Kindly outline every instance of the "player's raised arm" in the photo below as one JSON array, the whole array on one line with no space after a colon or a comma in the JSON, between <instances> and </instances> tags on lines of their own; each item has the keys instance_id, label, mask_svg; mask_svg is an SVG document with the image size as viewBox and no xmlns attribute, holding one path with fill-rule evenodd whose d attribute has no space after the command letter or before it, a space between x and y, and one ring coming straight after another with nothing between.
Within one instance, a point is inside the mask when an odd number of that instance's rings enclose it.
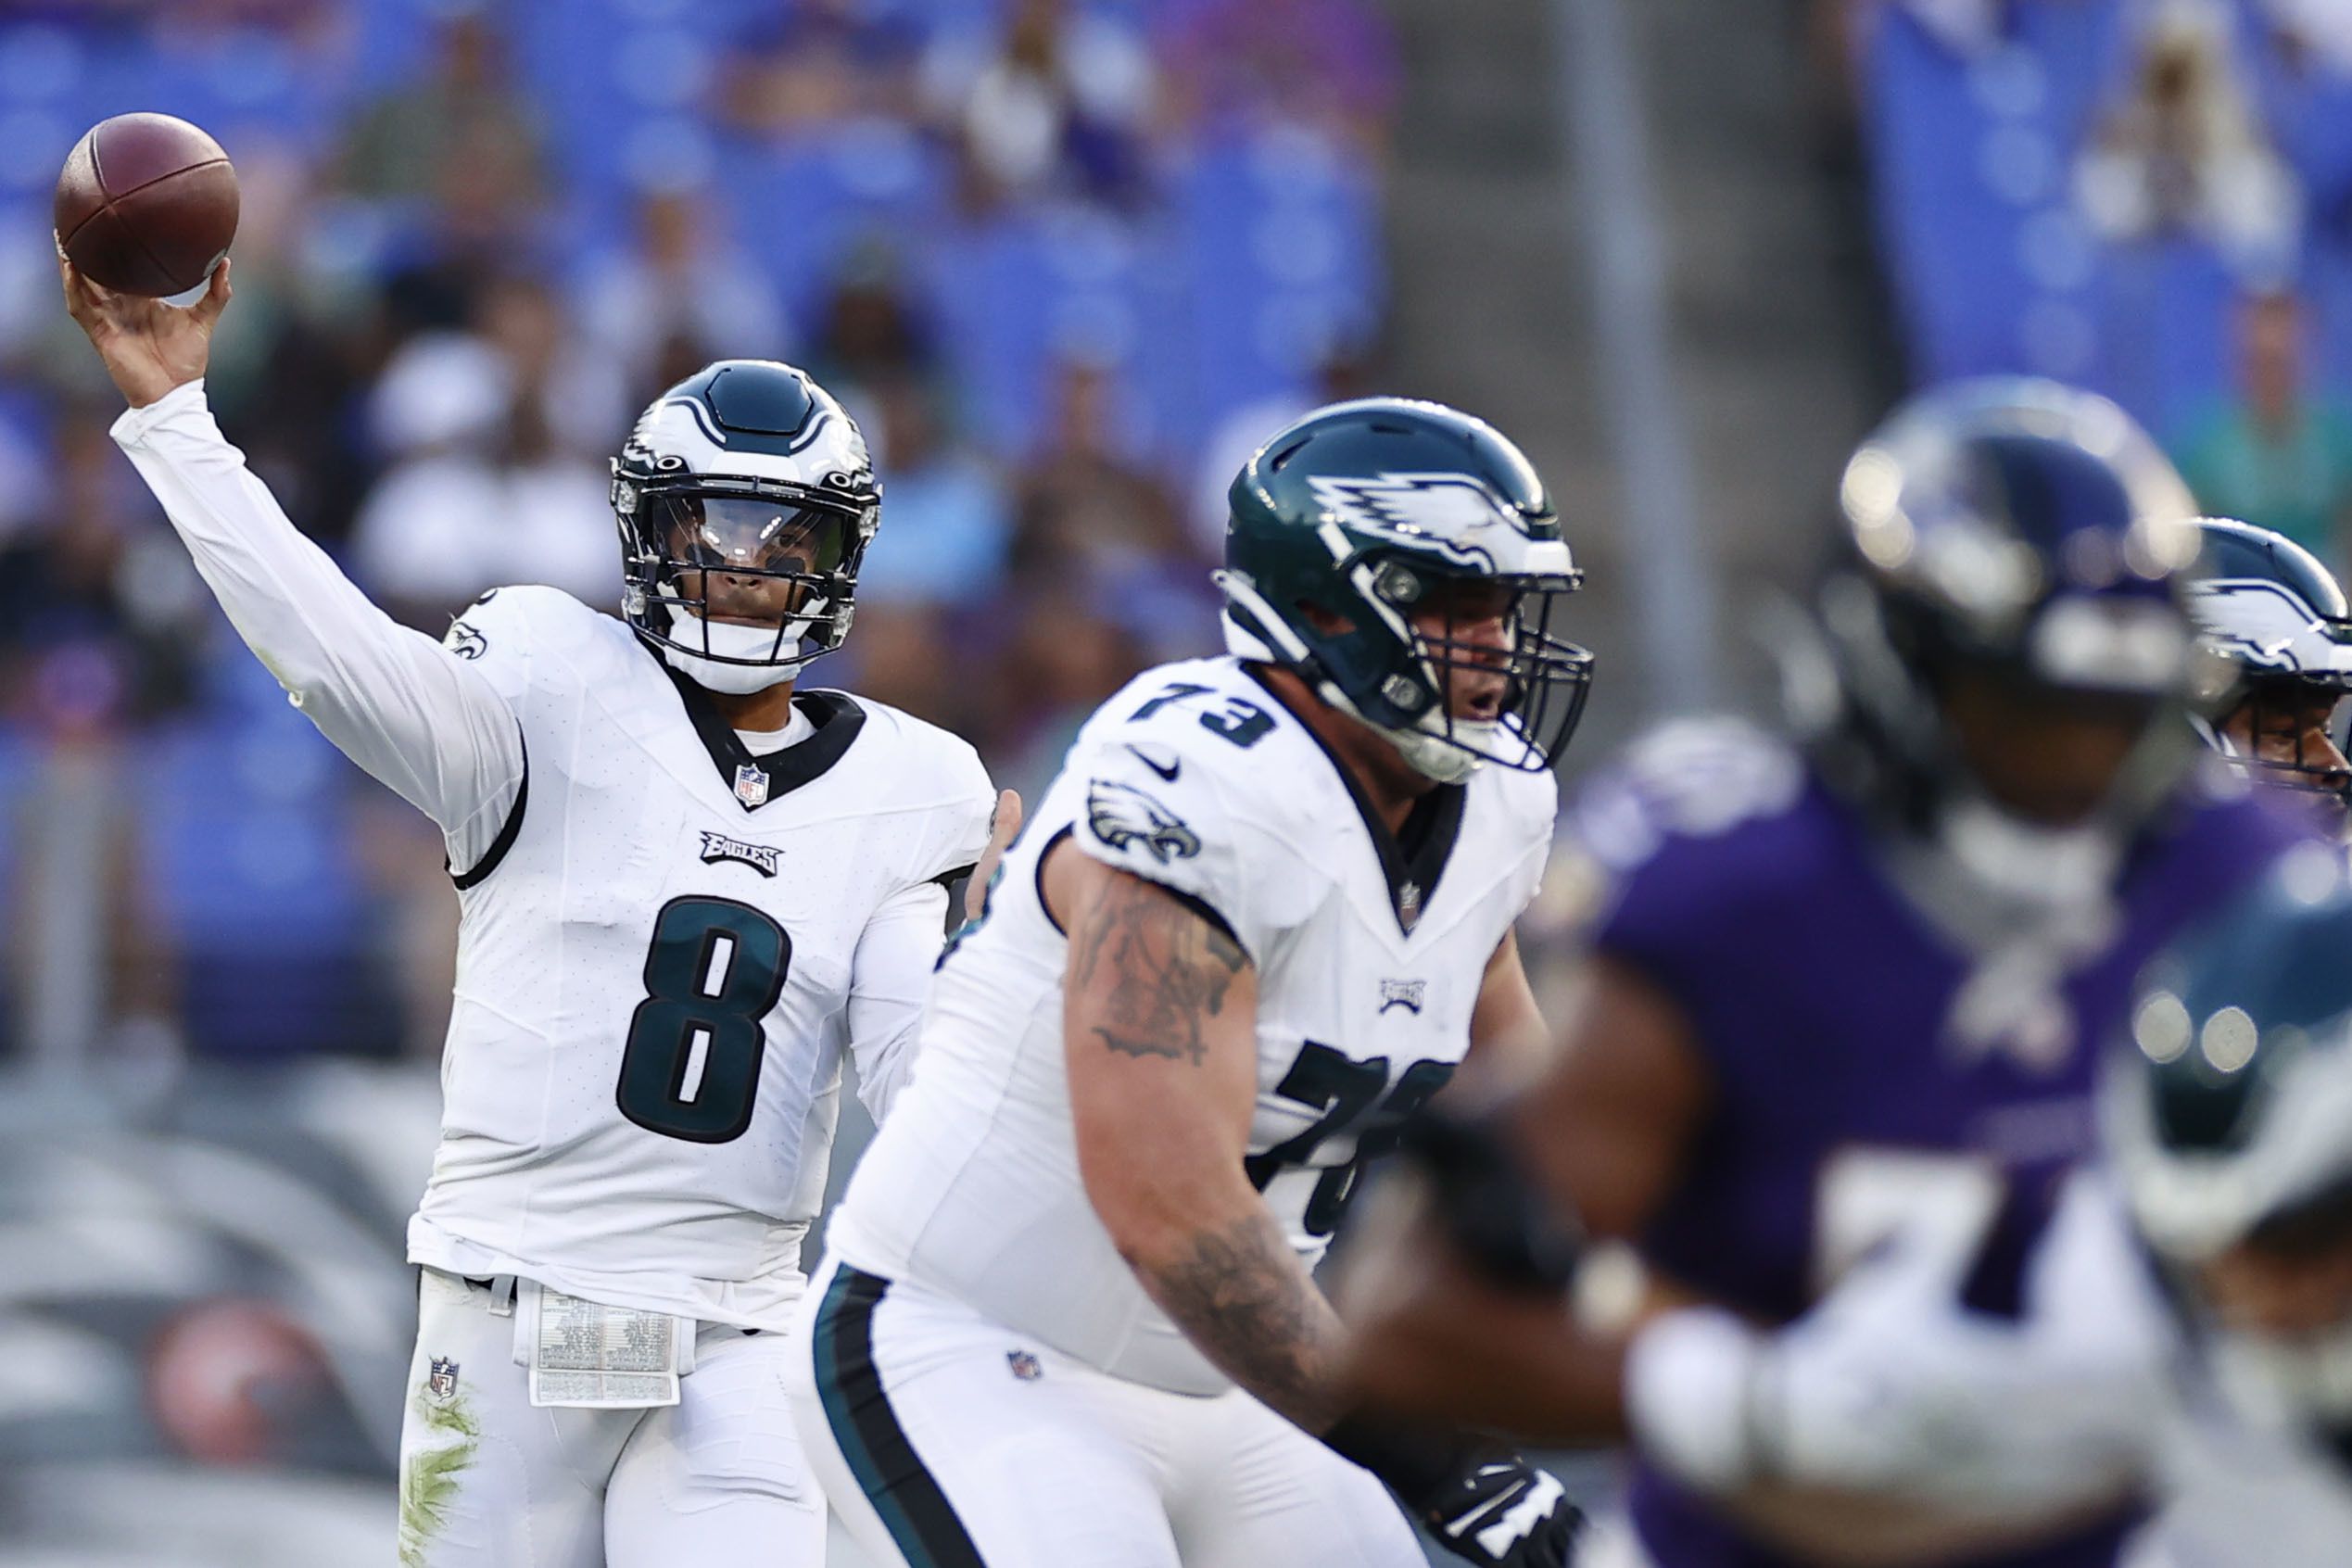
<instances>
[{"instance_id":1,"label":"player's raised arm","mask_svg":"<svg viewBox=\"0 0 2352 1568\"><path fill-rule=\"evenodd\" d=\"M224 261L203 297L188 308L107 290L59 258L66 305L131 406L112 432L161 504L238 633L320 730L367 770L433 817L450 837L452 861L462 868L495 839L521 786L525 762L516 717L486 678L430 639L398 625L370 601L315 544L300 534L214 423L202 390L211 335L233 294Z\"/></svg>"}]
</instances>

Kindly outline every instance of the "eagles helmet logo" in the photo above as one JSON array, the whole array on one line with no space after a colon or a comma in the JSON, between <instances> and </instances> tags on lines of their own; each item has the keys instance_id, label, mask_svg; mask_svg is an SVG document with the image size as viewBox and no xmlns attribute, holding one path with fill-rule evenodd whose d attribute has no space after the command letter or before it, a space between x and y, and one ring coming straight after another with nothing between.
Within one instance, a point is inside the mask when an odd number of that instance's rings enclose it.
<instances>
[{"instance_id":1,"label":"eagles helmet logo","mask_svg":"<svg viewBox=\"0 0 2352 1568\"><path fill-rule=\"evenodd\" d=\"M1113 850L1122 850L1132 844L1141 844L1160 865L1197 855L1202 847L1199 838L1178 816L1139 788L1115 781L1096 779L1090 782L1088 797L1088 826L1096 838Z\"/></svg>"},{"instance_id":2,"label":"eagles helmet logo","mask_svg":"<svg viewBox=\"0 0 2352 1568\"><path fill-rule=\"evenodd\" d=\"M1361 532L1409 538L1417 546L1456 558L1462 564L1491 572L1498 568L1492 553L1468 541L1481 530L1496 525L1511 526L1512 512L1486 482L1465 473L1382 474L1365 476L1316 474L1308 479L1313 495L1331 520Z\"/></svg>"}]
</instances>

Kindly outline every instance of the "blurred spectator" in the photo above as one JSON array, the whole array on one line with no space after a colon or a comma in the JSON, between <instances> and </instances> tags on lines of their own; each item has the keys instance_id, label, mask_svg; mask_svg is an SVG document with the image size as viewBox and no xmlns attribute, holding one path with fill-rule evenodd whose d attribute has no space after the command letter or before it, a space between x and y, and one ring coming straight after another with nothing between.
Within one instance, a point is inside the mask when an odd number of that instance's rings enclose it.
<instances>
[{"instance_id":1,"label":"blurred spectator","mask_svg":"<svg viewBox=\"0 0 2352 1568\"><path fill-rule=\"evenodd\" d=\"M1210 134L1254 130L1269 124L1298 124L1325 131L1372 154L1385 149L1401 73L1396 39L1385 17L1366 0L1201 0L1175 28L1169 48L1170 88L1182 121Z\"/></svg>"},{"instance_id":2,"label":"blurred spectator","mask_svg":"<svg viewBox=\"0 0 2352 1568\"><path fill-rule=\"evenodd\" d=\"M2190 427L2178 444L2183 472L2207 511L2284 533L2340 569L2345 562L2346 510L2352 506L2352 410L2318 393L2308 383L2304 360L2309 328L2300 301L2290 293L2253 296L2240 304L2236 322L2239 387L2236 400L2210 411Z\"/></svg>"},{"instance_id":3,"label":"blurred spectator","mask_svg":"<svg viewBox=\"0 0 2352 1568\"><path fill-rule=\"evenodd\" d=\"M1229 512L1228 494L1234 478L1261 446L1277 431L1320 406L1375 395L1372 360L1361 348L1343 342L1325 356L1318 367L1317 386L1253 401L1233 411L1220 421L1203 446L1193 489L1191 520L1195 551L1209 559L1221 559Z\"/></svg>"},{"instance_id":4,"label":"blurred spectator","mask_svg":"<svg viewBox=\"0 0 2352 1568\"><path fill-rule=\"evenodd\" d=\"M641 193L636 206L633 245L593 260L581 293L581 319L588 355L623 379L631 405L640 405L714 359L788 357L789 342L772 285L746 253L725 233L725 217L701 190L659 190Z\"/></svg>"},{"instance_id":5,"label":"blurred spectator","mask_svg":"<svg viewBox=\"0 0 2352 1568\"><path fill-rule=\"evenodd\" d=\"M948 437L932 398L917 386L903 379L884 384L872 409L857 411L871 442L884 487L882 525L861 570L859 634L867 631L865 605L894 601L963 604L988 599L995 588L1006 548L1009 509L996 474L976 452Z\"/></svg>"},{"instance_id":6,"label":"blurred spectator","mask_svg":"<svg viewBox=\"0 0 2352 1568\"><path fill-rule=\"evenodd\" d=\"M537 285L517 281L500 286L485 303L481 334L428 333L400 349L375 390L371 413L379 447L398 458L362 503L353 539L361 580L398 618L437 634L453 613L487 588L512 583L542 583L567 588L594 604L616 600L617 568L601 464L584 444L601 431L607 446L622 436L615 417L570 431L580 446L558 439L558 420L583 401L601 407L612 400L585 396L575 402L567 374L553 370L565 339L551 297Z\"/></svg>"},{"instance_id":7,"label":"blurred spectator","mask_svg":"<svg viewBox=\"0 0 2352 1568\"><path fill-rule=\"evenodd\" d=\"M725 89L726 118L738 129L770 135L864 116L904 116L911 107L913 65L920 48L920 36L900 17L868 0L781 0L762 25L737 39L733 51L734 63Z\"/></svg>"},{"instance_id":8,"label":"blurred spectator","mask_svg":"<svg viewBox=\"0 0 2352 1568\"><path fill-rule=\"evenodd\" d=\"M196 662L209 617L202 588L175 538L149 520L155 512L107 436L105 418L83 411L59 422L48 517L19 533L0 553L0 708L45 730L104 731L127 719L152 717L184 704L195 693Z\"/></svg>"},{"instance_id":9,"label":"blurred spectator","mask_svg":"<svg viewBox=\"0 0 2352 1568\"><path fill-rule=\"evenodd\" d=\"M976 210L1051 195L1077 196L1118 206L1133 206L1144 194L1145 140L1155 107L1155 76L1143 38L1110 16L1071 13L1066 0L1019 0L1002 32L944 34L924 63L924 96L958 147L966 200Z\"/></svg>"},{"instance_id":10,"label":"blurred spectator","mask_svg":"<svg viewBox=\"0 0 2352 1568\"><path fill-rule=\"evenodd\" d=\"M1053 439L1035 460L1019 488L1012 555L1014 571L1047 581L1067 580L1075 574L1107 575L1138 563L1195 558L1175 503L1159 477L1119 453L1111 436L1113 386L1106 371L1082 361L1065 360L1058 369L1054 410L1045 423Z\"/></svg>"},{"instance_id":11,"label":"blurred spectator","mask_svg":"<svg viewBox=\"0 0 2352 1568\"><path fill-rule=\"evenodd\" d=\"M363 107L344 135L337 172L340 187L361 197L401 203L428 203L436 238L449 251L469 255L491 253L519 232L545 195L537 115L507 68L502 42L485 15L464 11L442 24L432 74L389 92Z\"/></svg>"},{"instance_id":12,"label":"blurred spectator","mask_svg":"<svg viewBox=\"0 0 2352 1568\"><path fill-rule=\"evenodd\" d=\"M873 402L879 398L879 388L906 381L928 382L938 373L938 349L930 324L907 288L902 260L886 247L867 244L847 258L822 306L803 366L840 398Z\"/></svg>"},{"instance_id":13,"label":"blurred spectator","mask_svg":"<svg viewBox=\"0 0 2352 1568\"><path fill-rule=\"evenodd\" d=\"M482 295L474 312L474 328L504 364L518 413L534 424L525 445L558 448L601 464L618 447L636 411L622 368L596 354L558 293L535 277L510 273L492 284Z\"/></svg>"},{"instance_id":14,"label":"blurred spectator","mask_svg":"<svg viewBox=\"0 0 2352 1568\"><path fill-rule=\"evenodd\" d=\"M2182 236L2215 245L2234 261L2276 264L2288 254L2300 222L2300 193L2259 118L2234 56L2227 15L2200 0L2166 0L2146 28L2126 96L2106 113L2085 149L2076 177L2080 200L2095 231L2123 242Z\"/></svg>"},{"instance_id":15,"label":"blurred spectator","mask_svg":"<svg viewBox=\"0 0 2352 1568\"><path fill-rule=\"evenodd\" d=\"M2352 75L2352 7L2338 0L2264 0L2264 4L2273 21L2295 45L2308 52L2325 70L2339 75Z\"/></svg>"},{"instance_id":16,"label":"blurred spectator","mask_svg":"<svg viewBox=\"0 0 2352 1568\"><path fill-rule=\"evenodd\" d=\"M19 938L7 945L6 986L15 1014L0 1030L29 1056L57 1069L70 1063L100 1069L123 1085L173 1071L184 1046L177 991L178 955L153 908L153 872L141 833L127 829L150 782L138 748L113 724L114 714L52 704L41 717L53 727L31 773L10 795L15 821L0 820L0 830L18 840L11 886L0 887L0 910Z\"/></svg>"},{"instance_id":17,"label":"blurred spectator","mask_svg":"<svg viewBox=\"0 0 2352 1568\"><path fill-rule=\"evenodd\" d=\"M1113 614L1117 603L1075 579L1042 587L1017 603L1011 639L999 667L994 689L1005 704L995 719L995 772L1005 787L1017 789L1030 802L1052 780L1083 721L1148 662L1148 656Z\"/></svg>"},{"instance_id":18,"label":"blurred spectator","mask_svg":"<svg viewBox=\"0 0 2352 1568\"><path fill-rule=\"evenodd\" d=\"M858 691L931 722L951 726L977 744L989 745L984 724L976 721L999 683L993 678L975 678L975 669L986 670L986 664L958 654L948 620L936 605L885 601L869 604L862 588L855 626L841 665L819 665L818 685L849 680Z\"/></svg>"}]
</instances>

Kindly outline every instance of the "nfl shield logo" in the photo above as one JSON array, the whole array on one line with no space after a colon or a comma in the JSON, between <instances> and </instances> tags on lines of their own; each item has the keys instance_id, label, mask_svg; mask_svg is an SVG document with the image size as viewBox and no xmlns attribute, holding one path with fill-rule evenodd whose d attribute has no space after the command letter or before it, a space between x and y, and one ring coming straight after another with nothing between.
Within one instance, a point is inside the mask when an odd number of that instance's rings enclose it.
<instances>
[{"instance_id":1,"label":"nfl shield logo","mask_svg":"<svg viewBox=\"0 0 2352 1568\"><path fill-rule=\"evenodd\" d=\"M427 1385L428 1392L436 1402L446 1403L454 1397L458 1385L459 1364L453 1359L436 1357L431 1359Z\"/></svg>"},{"instance_id":2,"label":"nfl shield logo","mask_svg":"<svg viewBox=\"0 0 2352 1568\"><path fill-rule=\"evenodd\" d=\"M1006 1358L1011 1373L1019 1381L1035 1382L1042 1374L1042 1366L1038 1359L1031 1352L1017 1349L1007 1352Z\"/></svg>"},{"instance_id":3,"label":"nfl shield logo","mask_svg":"<svg viewBox=\"0 0 2352 1568\"><path fill-rule=\"evenodd\" d=\"M734 794L748 808L755 808L765 803L769 794L769 777L763 768L751 765L742 765L735 771Z\"/></svg>"}]
</instances>

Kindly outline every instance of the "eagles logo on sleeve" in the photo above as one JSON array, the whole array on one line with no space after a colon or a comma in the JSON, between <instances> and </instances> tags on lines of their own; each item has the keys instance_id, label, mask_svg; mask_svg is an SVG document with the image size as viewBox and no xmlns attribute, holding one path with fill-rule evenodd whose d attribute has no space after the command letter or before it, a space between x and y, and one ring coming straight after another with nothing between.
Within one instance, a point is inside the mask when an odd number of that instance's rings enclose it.
<instances>
[{"instance_id":1,"label":"eagles logo on sleeve","mask_svg":"<svg viewBox=\"0 0 2352 1568\"><path fill-rule=\"evenodd\" d=\"M478 628L462 619L452 621L443 639L444 646L461 659L477 660L487 651L487 639Z\"/></svg>"},{"instance_id":2,"label":"eagles logo on sleeve","mask_svg":"<svg viewBox=\"0 0 2352 1568\"><path fill-rule=\"evenodd\" d=\"M1113 850L1123 850L1131 844L1141 844L1160 865L1198 855L1202 847L1199 838L1177 815L1146 792L1132 786L1110 780L1090 780L1088 795L1088 827L1097 839Z\"/></svg>"}]
</instances>

